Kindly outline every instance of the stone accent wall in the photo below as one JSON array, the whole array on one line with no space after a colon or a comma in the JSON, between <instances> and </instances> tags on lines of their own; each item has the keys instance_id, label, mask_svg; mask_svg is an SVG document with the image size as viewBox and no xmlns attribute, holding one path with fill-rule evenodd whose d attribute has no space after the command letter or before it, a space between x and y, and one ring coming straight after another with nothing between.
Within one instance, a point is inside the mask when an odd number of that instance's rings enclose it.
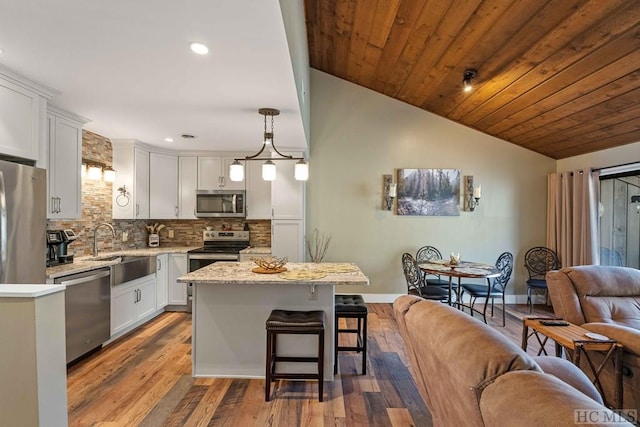
<instances>
[{"instance_id":1,"label":"stone accent wall","mask_svg":"<svg viewBox=\"0 0 640 427\"><path fill-rule=\"evenodd\" d=\"M269 220L247 220L232 218L185 220L112 220L112 184L101 181L93 181L83 178L82 183L82 219L67 221L59 220L48 220L46 229L73 229L79 238L69 246L69 250L77 256L91 255L93 250L93 229L101 222L111 223L116 231L116 240L105 226L98 229L98 245L100 252L106 252L129 249L143 248L147 246L148 236L145 226L149 224L160 223L166 226L160 233L160 246L202 246L202 232L208 225L217 230L227 229L234 230L243 230L245 222L249 225L251 246L262 247L271 245L271 225ZM112 166L112 146L109 139L83 129L83 137L82 158L91 160ZM122 234L125 230L128 234L128 242L122 242ZM168 238L169 229L174 231L174 238Z\"/></svg>"}]
</instances>

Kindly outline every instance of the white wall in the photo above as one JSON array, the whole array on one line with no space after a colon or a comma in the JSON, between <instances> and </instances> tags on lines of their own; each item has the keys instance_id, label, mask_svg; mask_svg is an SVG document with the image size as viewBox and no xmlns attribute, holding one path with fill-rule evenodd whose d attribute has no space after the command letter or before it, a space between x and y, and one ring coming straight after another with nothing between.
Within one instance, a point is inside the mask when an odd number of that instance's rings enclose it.
<instances>
[{"instance_id":1,"label":"white wall","mask_svg":"<svg viewBox=\"0 0 640 427\"><path fill-rule=\"evenodd\" d=\"M557 161L557 171L570 171L583 168L600 168L616 166L631 163L640 162L640 142L619 147L564 159Z\"/></svg>"},{"instance_id":2,"label":"white wall","mask_svg":"<svg viewBox=\"0 0 640 427\"><path fill-rule=\"evenodd\" d=\"M370 289L343 288L337 291L388 294L399 294L407 292L400 261L403 252L415 253L419 247L429 244L437 247L446 255L453 251L461 253L463 259L493 263L502 251L511 251L515 257L515 272L507 292L525 295L525 273L522 258L528 247L544 244L546 230L546 175L556 169L555 160L524 149L316 70L312 70L310 179L307 184L307 235L315 229L333 236L326 260L355 262L370 277ZM382 174L394 174L397 168L459 168L462 175L474 175L476 184L482 184L482 198L475 212L463 212L453 217L398 216L388 211L381 211Z\"/></svg>"}]
</instances>

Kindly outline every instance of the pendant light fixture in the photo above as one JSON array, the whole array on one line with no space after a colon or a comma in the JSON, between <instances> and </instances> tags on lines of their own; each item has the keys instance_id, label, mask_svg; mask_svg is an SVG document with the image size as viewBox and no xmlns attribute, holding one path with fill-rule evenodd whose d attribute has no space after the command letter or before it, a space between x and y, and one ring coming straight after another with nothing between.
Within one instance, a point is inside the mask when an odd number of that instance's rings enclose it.
<instances>
[{"instance_id":1,"label":"pendant light fixture","mask_svg":"<svg viewBox=\"0 0 640 427\"><path fill-rule=\"evenodd\" d=\"M272 108L261 108L257 111L264 116L264 124L263 143L261 148L256 154L242 158L237 158L230 164L229 177L231 181L242 181L244 178L244 166L240 161L264 161L262 168L262 178L266 181L272 181L276 179L276 165L273 161L282 160L297 160L294 173L296 180L305 181L308 179L308 164L303 157L294 157L290 155L284 155L275 147L274 138L274 117L280 114L279 110ZM268 146L271 151L271 157L260 157ZM270 117L270 128L267 127L267 118Z\"/></svg>"}]
</instances>

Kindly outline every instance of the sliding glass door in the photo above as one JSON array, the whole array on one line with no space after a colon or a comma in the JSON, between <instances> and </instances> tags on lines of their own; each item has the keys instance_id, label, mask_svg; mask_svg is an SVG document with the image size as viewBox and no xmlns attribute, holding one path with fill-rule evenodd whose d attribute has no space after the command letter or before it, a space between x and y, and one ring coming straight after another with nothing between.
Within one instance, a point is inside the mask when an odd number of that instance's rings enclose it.
<instances>
[{"instance_id":1,"label":"sliding glass door","mask_svg":"<svg viewBox=\"0 0 640 427\"><path fill-rule=\"evenodd\" d=\"M601 177L600 182L600 265L626 266L640 269L640 173L632 175L628 174L620 176L613 175Z\"/></svg>"}]
</instances>

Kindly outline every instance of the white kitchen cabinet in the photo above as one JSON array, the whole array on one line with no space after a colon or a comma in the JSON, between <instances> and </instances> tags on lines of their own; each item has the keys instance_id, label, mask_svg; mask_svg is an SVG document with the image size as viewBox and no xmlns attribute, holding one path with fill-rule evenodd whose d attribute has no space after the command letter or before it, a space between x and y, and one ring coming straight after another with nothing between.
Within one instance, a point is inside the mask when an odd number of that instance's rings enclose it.
<instances>
[{"instance_id":1,"label":"white kitchen cabinet","mask_svg":"<svg viewBox=\"0 0 640 427\"><path fill-rule=\"evenodd\" d=\"M153 152L149 154L149 218L156 219L178 219L178 157L174 155Z\"/></svg>"},{"instance_id":2,"label":"white kitchen cabinet","mask_svg":"<svg viewBox=\"0 0 640 427\"><path fill-rule=\"evenodd\" d=\"M288 262L304 262L304 220L300 219L296 220L272 220L272 226L271 247L272 255L276 257L287 257Z\"/></svg>"},{"instance_id":3,"label":"white kitchen cabinet","mask_svg":"<svg viewBox=\"0 0 640 427\"><path fill-rule=\"evenodd\" d=\"M169 254L169 267L168 271L169 275L168 286L169 291L168 294L168 305L182 305L186 306L187 302L187 287L186 283L180 283L176 282L177 278L187 274L188 268L187 254Z\"/></svg>"},{"instance_id":4,"label":"white kitchen cabinet","mask_svg":"<svg viewBox=\"0 0 640 427\"><path fill-rule=\"evenodd\" d=\"M198 189L203 190L228 189L245 189L245 181L237 182L229 180L229 166L234 161L235 157L214 157L198 157Z\"/></svg>"},{"instance_id":5,"label":"white kitchen cabinet","mask_svg":"<svg viewBox=\"0 0 640 427\"><path fill-rule=\"evenodd\" d=\"M272 215L271 182L262 179L262 162L258 161L245 161L245 168L246 194L246 219L271 219Z\"/></svg>"},{"instance_id":6,"label":"white kitchen cabinet","mask_svg":"<svg viewBox=\"0 0 640 427\"><path fill-rule=\"evenodd\" d=\"M123 331L145 317L153 313L156 309L156 302L155 275L149 275L117 286L112 288L111 303L111 337Z\"/></svg>"},{"instance_id":7,"label":"white kitchen cabinet","mask_svg":"<svg viewBox=\"0 0 640 427\"><path fill-rule=\"evenodd\" d=\"M0 68L0 154L43 162L37 166L45 167L47 161L46 156L45 134L44 129L46 125L46 110L47 100L54 96L51 90L13 74L6 70ZM43 152L41 157L41 147Z\"/></svg>"},{"instance_id":8,"label":"white kitchen cabinet","mask_svg":"<svg viewBox=\"0 0 640 427\"><path fill-rule=\"evenodd\" d=\"M82 217L81 205L82 126L88 121L81 117L53 106L49 106L47 118L48 171L47 175L48 183L48 203L47 218L52 219L78 219Z\"/></svg>"},{"instance_id":9,"label":"white kitchen cabinet","mask_svg":"<svg viewBox=\"0 0 640 427\"><path fill-rule=\"evenodd\" d=\"M138 146L133 141L120 141L112 140L113 152L113 166L116 171L116 180L113 184L113 203L112 218L117 219L149 219L149 151Z\"/></svg>"},{"instance_id":10,"label":"white kitchen cabinet","mask_svg":"<svg viewBox=\"0 0 640 427\"><path fill-rule=\"evenodd\" d=\"M196 203L196 195L198 175L198 158L196 157L180 156L179 161L179 219L196 219L195 213Z\"/></svg>"},{"instance_id":11,"label":"white kitchen cabinet","mask_svg":"<svg viewBox=\"0 0 640 427\"><path fill-rule=\"evenodd\" d=\"M169 268L168 261L168 254L161 254L156 257L156 309L161 309L165 307L168 303L168 282L169 278L168 273Z\"/></svg>"},{"instance_id":12,"label":"white kitchen cabinet","mask_svg":"<svg viewBox=\"0 0 640 427\"><path fill-rule=\"evenodd\" d=\"M294 173L295 161L280 161L276 162L276 179L271 182L271 194L273 210L273 220L284 219L304 219L304 213L305 181L299 181L295 180ZM287 153L298 157L300 153Z\"/></svg>"}]
</instances>

